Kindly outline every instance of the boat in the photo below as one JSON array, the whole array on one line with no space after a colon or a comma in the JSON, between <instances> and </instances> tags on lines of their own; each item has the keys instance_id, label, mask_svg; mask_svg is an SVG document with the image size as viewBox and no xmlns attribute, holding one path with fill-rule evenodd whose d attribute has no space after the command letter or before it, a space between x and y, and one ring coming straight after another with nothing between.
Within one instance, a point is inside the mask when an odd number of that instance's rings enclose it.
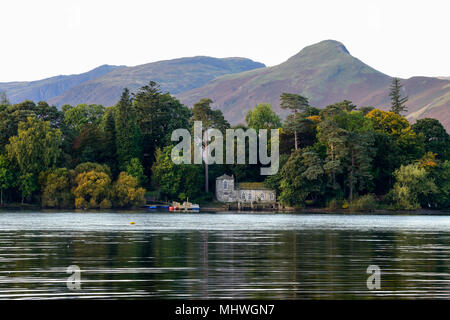
<instances>
[{"instance_id":1,"label":"boat","mask_svg":"<svg viewBox=\"0 0 450 320\"><path fill-rule=\"evenodd\" d=\"M169 207L169 205L152 204L151 204L149 205L148 205L143 206L149 209L168 209Z\"/></svg>"},{"instance_id":2,"label":"boat","mask_svg":"<svg viewBox=\"0 0 450 320\"><path fill-rule=\"evenodd\" d=\"M186 211L184 212L191 211L198 211L200 210L200 206L197 204L190 203L189 201L186 201L181 204L178 202L174 202L176 201L172 202L172 206L169 207L169 211Z\"/></svg>"}]
</instances>

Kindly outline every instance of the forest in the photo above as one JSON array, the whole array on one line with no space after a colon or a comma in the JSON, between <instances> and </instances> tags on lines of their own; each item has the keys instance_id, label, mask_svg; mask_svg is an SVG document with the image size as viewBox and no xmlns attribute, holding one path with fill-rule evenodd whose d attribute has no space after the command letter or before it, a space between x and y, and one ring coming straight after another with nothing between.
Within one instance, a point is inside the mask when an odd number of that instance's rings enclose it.
<instances>
[{"instance_id":1,"label":"forest","mask_svg":"<svg viewBox=\"0 0 450 320\"><path fill-rule=\"evenodd\" d=\"M152 81L132 94L124 88L120 100L113 106L106 107L94 104L65 105L60 109L43 101L36 103L28 100L17 104L9 103L6 92L0 93L0 190L2 207L14 203L39 205L43 208L86 209L129 208L144 205L147 198L176 201L189 199L203 204L213 201L215 178L225 173L234 175L238 182L263 182L266 186L276 190L278 200L283 206L300 208L307 206L333 209L370 210L379 208L413 210L422 208L443 209L450 208L450 137L438 119L424 118L412 124L401 114L407 109L407 97L401 97L401 82L394 78L390 91L391 105L384 111L368 106L357 106L347 99L321 108L310 106L308 98L296 93L283 93L280 97L281 108L290 111L285 120L273 110L270 104L260 103L247 112L244 123L231 127L220 110L211 108L213 101L207 98L202 99L189 108L181 103L168 92L163 92L157 83ZM170 151L176 142L171 141L171 131L181 128L192 130L193 121L202 121L204 130L215 128L224 133L229 128L278 129L280 134L280 170L273 176L261 176L259 164L173 164Z\"/></svg>"}]
</instances>

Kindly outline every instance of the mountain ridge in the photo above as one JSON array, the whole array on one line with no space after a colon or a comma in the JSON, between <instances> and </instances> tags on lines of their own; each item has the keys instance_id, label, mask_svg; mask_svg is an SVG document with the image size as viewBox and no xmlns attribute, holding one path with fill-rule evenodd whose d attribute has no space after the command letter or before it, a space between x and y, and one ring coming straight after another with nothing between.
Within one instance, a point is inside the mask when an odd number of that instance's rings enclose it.
<instances>
[{"instance_id":1,"label":"mountain ridge","mask_svg":"<svg viewBox=\"0 0 450 320\"><path fill-rule=\"evenodd\" d=\"M246 111L260 103L270 103L278 113L284 116L289 112L280 108L279 96L284 92L299 93L309 98L312 105L322 108L329 104L347 99L352 101L359 106L366 106L370 105L386 110L390 107L389 93L392 77L376 70L350 54L346 47L340 42L333 40L325 40L304 48L300 52L278 65L262 69L257 69L247 72L219 77L198 88L178 94L177 97L185 104L189 106L203 97L210 97L214 102L213 107L221 109L228 120L234 124L243 123ZM450 81L431 77L412 77L403 81L402 94L409 96L407 117L412 121L425 116L439 117L446 128L450 129L449 109L450 105L446 98L450 93Z\"/></svg>"},{"instance_id":2,"label":"mountain ridge","mask_svg":"<svg viewBox=\"0 0 450 320\"><path fill-rule=\"evenodd\" d=\"M56 105L70 104L75 105L81 103L99 103L107 106L115 104L119 99L123 88L126 87L133 91L146 84L151 80L157 82L161 87L163 91L168 91L174 94L201 86L220 75L241 72L249 69L265 67L264 64L245 58L233 57L235 58L216 58L204 56L195 56L168 60L164 60L116 70L102 76L83 83L65 92L61 95L50 99L49 102Z\"/></svg>"},{"instance_id":3,"label":"mountain ridge","mask_svg":"<svg viewBox=\"0 0 450 320\"><path fill-rule=\"evenodd\" d=\"M279 96L284 92L298 93L310 98L311 105L321 108L329 104L347 99L359 106L372 106L386 110L390 107L389 93L392 77L371 67L352 55L343 43L335 40L325 40L318 43L307 46L291 57L278 65L267 67L263 64L250 59L237 57L219 58L197 56L158 61L130 67L104 65L82 74L65 76L58 76L31 82L18 82L0 83L0 91L5 90L10 101L14 103L28 99L36 101L45 100L52 104L59 106L66 104L75 105L81 103L112 105L117 102L124 87L134 91L151 80L157 82L163 91L168 91L190 107L202 98L208 97L214 101L213 107L221 109L228 121L233 124L242 123L248 110L260 103L270 103L279 114L286 117L288 111L280 109ZM402 80L402 95L409 96L407 118L412 121L425 117L438 118L450 132L450 77L428 77L416 76Z\"/></svg>"},{"instance_id":4,"label":"mountain ridge","mask_svg":"<svg viewBox=\"0 0 450 320\"><path fill-rule=\"evenodd\" d=\"M32 100L36 102L41 101L48 100L84 82L94 79L110 72L125 67L105 64L83 73L67 75L59 75L43 79L31 81L0 82L0 91L6 91L9 100L13 103L17 103L26 100Z\"/></svg>"}]
</instances>

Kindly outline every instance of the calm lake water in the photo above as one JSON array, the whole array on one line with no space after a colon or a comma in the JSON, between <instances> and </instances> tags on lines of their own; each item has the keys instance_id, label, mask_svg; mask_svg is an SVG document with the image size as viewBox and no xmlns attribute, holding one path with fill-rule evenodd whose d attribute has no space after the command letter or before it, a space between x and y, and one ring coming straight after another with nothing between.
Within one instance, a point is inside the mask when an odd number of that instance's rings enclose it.
<instances>
[{"instance_id":1,"label":"calm lake water","mask_svg":"<svg viewBox=\"0 0 450 320\"><path fill-rule=\"evenodd\" d=\"M110 298L115 299L131 298L254 299L311 299L450 298L450 216L335 215L331 214L264 214L212 213L188 214L137 212L115 213L31 212L0 212L0 299ZM368 265L378 265L381 270L381 289L371 291L366 287ZM71 274L65 273L71 264L80 267L81 289L70 291L66 281Z\"/></svg>"}]
</instances>

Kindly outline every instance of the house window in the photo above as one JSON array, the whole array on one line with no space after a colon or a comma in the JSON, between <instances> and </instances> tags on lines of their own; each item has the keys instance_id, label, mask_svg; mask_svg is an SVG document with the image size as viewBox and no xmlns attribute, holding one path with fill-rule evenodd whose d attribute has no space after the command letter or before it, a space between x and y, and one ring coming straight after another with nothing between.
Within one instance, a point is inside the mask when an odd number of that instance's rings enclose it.
<instances>
[{"instance_id":1,"label":"house window","mask_svg":"<svg viewBox=\"0 0 450 320\"><path fill-rule=\"evenodd\" d=\"M226 190L228 189L228 184L226 180L224 180L223 183L223 189Z\"/></svg>"},{"instance_id":2,"label":"house window","mask_svg":"<svg viewBox=\"0 0 450 320\"><path fill-rule=\"evenodd\" d=\"M241 200L245 201L246 197L245 196L245 192L242 192L241 195Z\"/></svg>"},{"instance_id":3,"label":"house window","mask_svg":"<svg viewBox=\"0 0 450 320\"><path fill-rule=\"evenodd\" d=\"M248 193L248 200L250 200L251 202L252 198L252 193L250 193L252 192Z\"/></svg>"},{"instance_id":4,"label":"house window","mask_svg":"<svg viewBox=\"0 0 450 320\"><path fill-rule=\"evenodd\" d=\"M270 193L270 200L274 200L275 196L274 198L274 193Z\"/></svg>"},{"instance_id":5,"label":"house window","mask_svg":"<svg viewBox=\"0 0 450 320\"><path fill-rule=\"evenodd\" d=\"M262 200L264 200L264 193L261 193L260 198Z\"/></svg>"}]
</instances>

